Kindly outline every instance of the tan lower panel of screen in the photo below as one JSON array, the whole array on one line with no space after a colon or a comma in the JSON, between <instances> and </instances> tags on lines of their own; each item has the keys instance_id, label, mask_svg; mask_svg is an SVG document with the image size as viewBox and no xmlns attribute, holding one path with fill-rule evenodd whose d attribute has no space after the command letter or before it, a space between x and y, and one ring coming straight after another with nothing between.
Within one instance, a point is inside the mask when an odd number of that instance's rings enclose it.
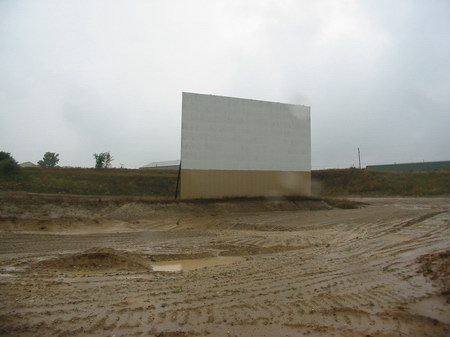
<instances>
[{"instance_id":1,"label":"tan lower panel of screen","mask_svg":"<svg viewBox=\"0 0 450 337\"><path fill-rule=\"evenodd\" d=\"M285 171L264 171L242 170L203 170L181 169L181 199L188 199L242 197L279 196L309 196L311 193L311 172Z\"/></svg>"}]
</instances>

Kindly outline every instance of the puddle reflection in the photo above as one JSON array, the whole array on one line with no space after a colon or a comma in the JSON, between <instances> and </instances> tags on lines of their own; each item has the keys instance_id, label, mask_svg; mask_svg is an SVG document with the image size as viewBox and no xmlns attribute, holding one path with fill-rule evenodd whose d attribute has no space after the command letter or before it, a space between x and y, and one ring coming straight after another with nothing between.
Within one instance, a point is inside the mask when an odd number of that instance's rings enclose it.
<instances>
[{"instance_id":1,"label":"puddle reflection","mask_svg":"<svg viewBox=\"0 0 450 337\"><path fill-rule=\"evenodd\" d=\"M174 264L160 265L154 264L152 265L153 271L170 272L178 272L183 270L182 265L180 264Z\"/></svg>"},{"instance_id":2,"label":"puddle reflection","mask_svg":"<svg viewBox=\"0 0 450 337\"><path fill-rule=\"evenodd\" d=\"M232 256L230 257L219 256L215 257L205 258L199 259L181 260L177 260L156 262L152 263L153 271L170 272L175 272L188 271L208 267L227 264L235 262L242 261L243 259L242 257L238 257Z\"/></svg>"}]
</instances>

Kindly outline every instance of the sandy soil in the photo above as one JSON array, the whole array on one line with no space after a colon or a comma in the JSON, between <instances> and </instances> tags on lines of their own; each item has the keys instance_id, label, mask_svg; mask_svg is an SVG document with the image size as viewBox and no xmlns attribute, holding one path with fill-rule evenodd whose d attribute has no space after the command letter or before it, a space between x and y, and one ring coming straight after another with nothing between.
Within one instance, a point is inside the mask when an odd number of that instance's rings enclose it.
<instances>
[{"instance_id":1,"label":"sandy soil","mask_svg":"<svg viewBox=\"0 0 450 337\"><path fill-rule=\"evenodd\" d=\"M0 201L0 335L13 336L450 336L450 198L386 198L358 199L369 205L356 209L333 209L320 202L263 202L196 204L150 204L136 201L124 202L94 200L56 200L3 196ZM153 271L166 263L177 272Z\"/></svg>"}]
</instances>

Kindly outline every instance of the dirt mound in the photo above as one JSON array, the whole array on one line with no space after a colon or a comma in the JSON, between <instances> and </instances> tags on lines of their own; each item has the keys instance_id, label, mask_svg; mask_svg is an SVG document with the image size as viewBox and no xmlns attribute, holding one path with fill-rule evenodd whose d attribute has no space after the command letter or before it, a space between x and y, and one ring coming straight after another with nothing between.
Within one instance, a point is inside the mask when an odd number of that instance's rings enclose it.
<instances>
[{"instance_id":1,"label":"dirt mound","mask_svg":"<svg viewBox=\"0 0 450 337\"><path fill-rule=\"evenodd\" d=\"M420 272L431 279L435 285L441 289L442 293L446 294L447 300L450 301L450 250L442 252L424 255L419 257L417 261L421 264L420 268Z\"/></svg>"},{"instance_id":2,"label":"dirt mound","mask_svg":"<svg viewBox=\"0 0 450 337\"><path fill-rule=\"evenodd\" d=\"M363 207L369 204L353 200L338 198L327 198L322 200L330 206L334 208L345 209L355 209Z\"/></svg>"},{"instance_id":3,"label":"dirt mound","mask_svg":"<svg viewBox=\"0 0 450 337\"><path fill-rule=\"evenodd\" d=\"M40 262L37 264L37 268L42 269L53 269L69 271L86 271L109 270L125 270L129 271L150 270L149 260L138 254L121 251L110 248L93 248L81 253L73 254L60 257Z\"/></svg>"}]
</instances>

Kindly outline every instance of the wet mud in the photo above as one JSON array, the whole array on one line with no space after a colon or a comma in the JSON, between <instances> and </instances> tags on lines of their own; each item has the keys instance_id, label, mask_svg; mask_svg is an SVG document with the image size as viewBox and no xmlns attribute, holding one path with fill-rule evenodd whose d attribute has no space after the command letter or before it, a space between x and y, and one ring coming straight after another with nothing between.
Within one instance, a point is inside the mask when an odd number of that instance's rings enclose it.
<instances>
[{"instance_id":1,"label":"wet mud","mask_svg":"<svg viewBox=\"0 0 450 337\"><path fill-rule=\"evenodd\" d=\"M223 203L209 208L203 205L156 206L133 202L119 205L92 205L86 202L59 204L40 199L36 204L9 201L1 204L0 239L0 336L333 336L450 336L449 270L450 224L450 198L357 198L365 206L353 209L294 205L290 202L268 205Z\"/></svg>"}]
</instances>

